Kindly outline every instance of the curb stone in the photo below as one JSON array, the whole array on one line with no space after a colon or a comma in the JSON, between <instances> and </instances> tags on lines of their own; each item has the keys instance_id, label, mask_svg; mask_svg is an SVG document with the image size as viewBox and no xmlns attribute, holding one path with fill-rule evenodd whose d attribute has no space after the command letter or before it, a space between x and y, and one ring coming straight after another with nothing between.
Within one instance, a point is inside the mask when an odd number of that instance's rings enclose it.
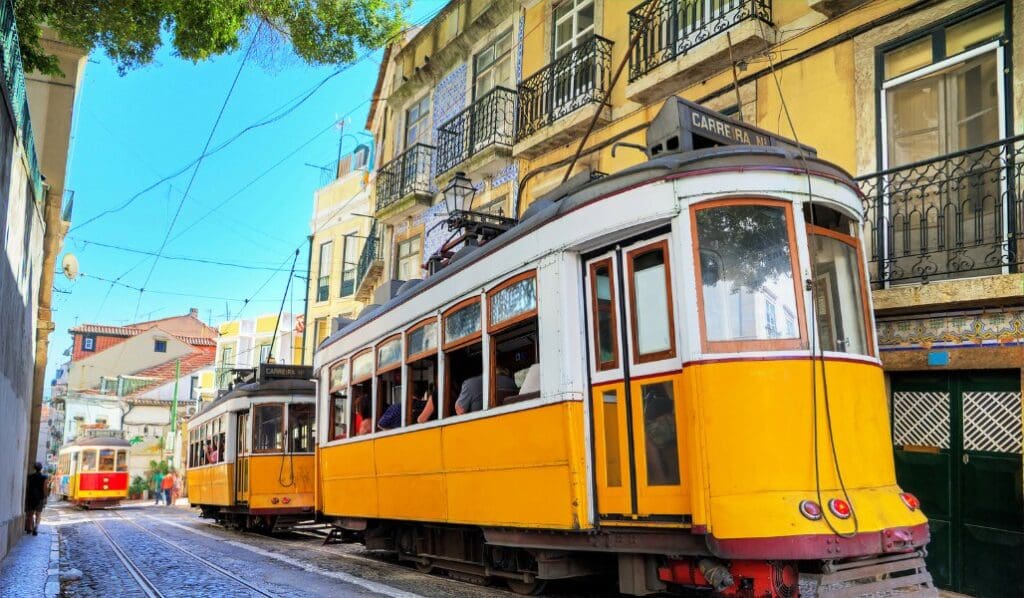
<instances>
[{"instance_id":1,"label":"curb stone","mask_svg":"<svg viewBox=\"0 0 1024 598\"><path fill-rule=\"evenodd\" d=\"M56 598L60 592L60 552L59 533L58 529L55 525L51 534L51 544L49 558L49 564L44 592L45 598Z\"/></svg>"}]
</instances>

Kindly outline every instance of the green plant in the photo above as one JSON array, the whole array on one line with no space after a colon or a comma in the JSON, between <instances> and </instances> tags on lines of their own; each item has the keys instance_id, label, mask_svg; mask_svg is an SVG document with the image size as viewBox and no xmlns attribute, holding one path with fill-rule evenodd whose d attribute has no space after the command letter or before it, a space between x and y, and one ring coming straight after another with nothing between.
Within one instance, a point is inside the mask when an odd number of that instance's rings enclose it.
<instances>
[{"instance_id":1,"label":"green plant","mask_svg":"<svg viewBox=\"0 0 1024 598\"><path fill-rule=\"evenodd\" d=\"M148 487L153 487L155 475L159 473L163 475L167 474L169 470L169 465L165 459L160 461L150 461L150 465L146 472L145 482Z\"/></svg>"},{"instance_id":2,"label":"green plant","mask_svg":"<svg viewBox=\"0 0 1024 598\"><path fill-rule=\"evenodd\" d=\"M148 484L146 479L141 476L135 476L132 481L129 487L129 496L139 496L148 489Z\"/></svg>"}]
</instances>

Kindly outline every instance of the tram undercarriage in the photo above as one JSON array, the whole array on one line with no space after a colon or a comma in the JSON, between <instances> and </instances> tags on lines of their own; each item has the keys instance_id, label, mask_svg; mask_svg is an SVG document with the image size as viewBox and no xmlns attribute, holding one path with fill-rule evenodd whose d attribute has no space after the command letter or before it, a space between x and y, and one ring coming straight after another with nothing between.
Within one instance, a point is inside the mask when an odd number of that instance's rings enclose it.
<instances>
[{"instance_id":1,"label":"tram undercarriage","mask_svg":"<svg viewBox=\"0 0 1024 598\"><path fill-rule=\"evenodd\" d=\"M346 519L334 521L330 540L364 543L367 549L394 552L398 559L425 573L442 570L455 579L483 585L502 581L517 594L532 595L543 593L549 581L617 574L619 592L629 595L644 595L702 590L723 596L737 596L849 598L889 593L923 596L938 595L926 570L923 549L872 557L829 560L782 561L774 560L731 560L717 558L708 551L703 535L663 531L623 530L592 532L557 532L511 529L484 529L468 526Z\"/></svg>"}]
</instances>

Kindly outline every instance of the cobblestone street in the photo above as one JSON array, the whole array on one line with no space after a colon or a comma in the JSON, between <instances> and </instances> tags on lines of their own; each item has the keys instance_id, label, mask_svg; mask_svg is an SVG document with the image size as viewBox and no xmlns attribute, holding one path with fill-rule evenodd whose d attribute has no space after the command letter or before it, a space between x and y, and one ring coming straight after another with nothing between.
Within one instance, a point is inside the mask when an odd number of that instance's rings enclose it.
<instances>
[{"instance_id":1,"label":"cobblestone street","mask_svg":"<svg viewBox=\"0 0 1024 598\"><path fill-rule=\"evenodd\" d=\"M272 537L228 530L198 517L197 513L184 507L166 508L137 502L113 509L83 511L58 502L47 508L39 537L26 536L0 570L0 597L13 598L60 595L69 598L118 597L273 596L278 597L379 595L397 597L426 596L449 597L506 597L515 595L501 587L487 587L462 582L440 575L424 574L398 563L387 554L367 551L359 544L323 545L323 537L310 533L291 533ZM554 596L613 595L602 581L549 589ZM49 560L55 557L59 541L59 566Z\"/></svg>"}]
</instances>

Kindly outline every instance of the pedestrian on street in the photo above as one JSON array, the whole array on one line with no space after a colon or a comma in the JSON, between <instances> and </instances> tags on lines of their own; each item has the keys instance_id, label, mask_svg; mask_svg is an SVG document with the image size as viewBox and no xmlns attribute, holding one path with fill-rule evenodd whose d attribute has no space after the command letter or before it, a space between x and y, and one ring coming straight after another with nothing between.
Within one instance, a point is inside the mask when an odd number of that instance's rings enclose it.
<instances>
[{"instance_id":1,"label":"pedestrian on street","mask_svg":"<svg viewBox=\"0 0 1024 598\"><path fill-rule=\"evenodd\" d=\"M154 506L159 505L164 493L163 491L162 482L164 478L164 474L157 470L153 477L153 488L155 499Z\"/></svg>"},{"instance_id":2,"label":"pedestrian on street","mask_svg":"<svg viewBox=\"0 0 1024 598\"><path fill-rule=\"evenodd\" d=\"M42 473L43 465L37 461L34 465L34 473L27 475L25 506L25 533L30 533L34 536L38 536L38 528L41 518L41 514L47 500L49 493L48 476Z\"/></svg>"},{"instance_id":3,"label":"pedestrian on street","mask_svg":"<svg viewBox=\"0 0 1024 598\"><path fill-rule=\"evenodd\" d=\"M175 470L171 469L163 478L161 483L161 487L163 491L166 504L165 506L169 506L173 505L172 497L176 480Z\"/></svg>"}]
</instances>

